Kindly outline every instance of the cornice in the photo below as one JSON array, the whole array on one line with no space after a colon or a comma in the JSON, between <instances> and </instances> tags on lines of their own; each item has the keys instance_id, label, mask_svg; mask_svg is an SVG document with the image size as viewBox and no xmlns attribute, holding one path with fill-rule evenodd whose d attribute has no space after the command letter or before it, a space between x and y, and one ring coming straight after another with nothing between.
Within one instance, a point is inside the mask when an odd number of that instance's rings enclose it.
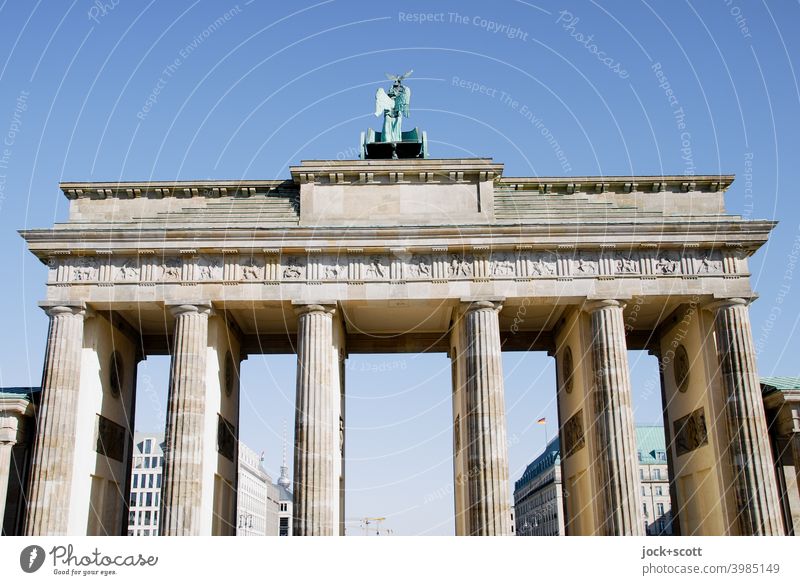
<instances>
[{"instance_id":1,"label":"cornice","mask_svg":"<svg viewBox=\"0 0 800 585\"><path fill-rule=\"evenodd\" d=\"M400 241L404 247L446 246L455 242L471 245L480 240L495 248L523 245L541 249L559 248L586 249L602 247L647 247L678 248L688 246L737 249L746 254L751 253L765 243L776 222L764 220L725 219L721 221L687 222L617 223L610 231L608 223L590 224L563 223L533 224L495 224L485 225L380 227L336 226L284 227L264 228L232 227L184 229L147 228L136 225L113 227L113 241L109 241L109 231L92 228L78 228L73 224L66 228L22 230L20 234L27 241L32 252L42 259L53 255L69 253L83 254L110 253L155 253L159 251L184 249L188 240L198 250L222 248L242 251L256 248L305 249L318 240L326 250L352 247L371 248L394 246Z\"/></svg>"},{"instance_id":2,"label":"cornice","mask_svg":"<svg viewBox=\"0 0 800 585\"><path fill-rule=\"evenodd\" d=\"M358 160L306 160L290 168L291 178L282 180L125 181L121 182L63 182L58 185L68 199L86 198L95 199L117 198L122 199L178 197L249 197L277 192L297 191L301 184L348 184L352 185L433 183L438 184L454 184L493 181L496 188L558 194L589 193L678 192L709 193L724 192L734 180L735 175L695 175L589 176L561 177L502 177L504 165L486 157L460 159Z\"/></svg>"}]
</instances>

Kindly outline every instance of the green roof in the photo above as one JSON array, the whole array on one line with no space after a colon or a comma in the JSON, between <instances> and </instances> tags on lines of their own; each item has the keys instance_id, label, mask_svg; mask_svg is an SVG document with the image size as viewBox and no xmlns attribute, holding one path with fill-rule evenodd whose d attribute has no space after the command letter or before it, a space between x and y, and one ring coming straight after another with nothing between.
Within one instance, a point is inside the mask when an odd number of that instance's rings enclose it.
<instances>
[{"instance_id":1,"label":"green roof","mask_svg":"<svg viewBox=\"0 0 800 585\"><path fill-rule=\"evenodd\" d=\"M635 425L637 449L640 454L639 463L647 465L666 464L666 452L664 431L662 425ZM557 436L547 444L544 452L531 462L526 468L520 479L515 482L515 491L519 489L536 477L556 465L560 465L560 446L559 437ZM662 458L658 458L658 452L662 452Z\"/></svg>"},{"instance_id":2,"label":"green roof","mask_svg":"<svg viewBox=\"0 0 800 585\"><path fill-rule=\"evenodd\" d=\"M40 391L40 387L0 387L0 398L22 398L22 397L31 399L33 394Z\"/></svg>"},{"instance_id":3,"label":"green roof","mask_svg":"<svg viewBox=\"0 0 800 585\"><path fill-rule=\"evenodd\" d=\"M776 377L767 377L761 378L762 393L766 394L775 391L800 389L800 377L782 376Z\"/></svg>"},{"instance_id":4,"label":"green roof","mask_svg":"<svg viewBox=\"0 0 800 585\"><path fill-rule=\"evenodd\" d=\"M666 450L663 426L659 425L636 425L636 435L637 449L640 454L639 462L643 464L662 464L666 463ZM664 453L664 458L660 459L656 456L659 451Z\"/></svg>"}]
</instances>

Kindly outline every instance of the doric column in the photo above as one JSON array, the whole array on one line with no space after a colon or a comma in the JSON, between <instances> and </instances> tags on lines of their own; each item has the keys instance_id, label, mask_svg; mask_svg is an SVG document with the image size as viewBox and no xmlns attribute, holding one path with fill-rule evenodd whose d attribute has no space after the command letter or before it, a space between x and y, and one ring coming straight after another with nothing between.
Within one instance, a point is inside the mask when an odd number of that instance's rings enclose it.
<instances>
[{"instance_id":1,"label":"doric column","mask_svg":"<svg viewBox=\"0 0 800 585\"><path fill-rule=\"evenodd\" d=\"M210 305L206 303L178 304L170 308L175 320L170 376L162 490L159 522L161 535L195 535L200 533L202 483L203 443L206 390L206 360L208 337L208 320Z\"/></svg>"},{"instance_id":2,"label":"doric column","mask_svg":"<svg viewBox=\"0 0 800 585\"><path fill-rule=\"evenodd\" d=\"M8 483L10 474L11 460L11 455L14 443L0 439L0 529L3 525L5 508L8 490Z\"/></svg>"},{"instance_id":3,"label":"doric column","mask_svg":"<svg viewBox=\"0 0 800 585\"><path fill-rule=\"evenodd\" d=\"M67 535L77 416L77 406L80 383L80 368L84 326L85 308L81 305L44 307L50 318L50 323L42 382L41 401L38 413L37 433L34 448L25 535Z\"/></svg>"},{"instance_id":4,"label":"doric column","mask_svg":"<svg viewBox=\"0 0 800 585\"><path fill-rule=\"evenodd\" d=\"M789 405L789 413L791 417L791 427L789 441L791 445L794 466L796 478L796 487L800 493L800 403L794 402Z\"/></svg>"},{"instance_id":5,"label":"doric column","mask_svg":"<svg viewBox=\"0 0 800 585\"><path fill-rule=\"evenodd\" d=\"M498 316L502 303L491 301L476 301L466 304L463 317L465 330L465 379L466 401L468 495L467 513L469 520L469 534L474 535L510 535L510 512L508 498L508 471L503 377Z\"/></svg>"},{"instance_id":6,"label":"doric column","mask_svg":"<svg viewBox=\"0 0 800 585\"><path fill-rule=\"evenodd\" d=\"M338 492L339 477L334 468L335 451L340 448L338 419L334 422L334 413L340 397L338 387L333 378L340 373L334 370L331 355L333 344L333 317L335 305L307 304L294 309L298 317L297 353L296 404L294 475L293 534L303 536L333 535L338 534L339 517L334 518L334 497Z\"/></svg>"},{"instance_id":7,"label":"doric column","mask_svg":"<svg viewBox=\"0 0 800 585\"><path fill-rule=\"evenodd\" d=\"M15 394L5 394L0 391L0 529L3 525L5 509L8 492L13 448L19 443L25 441L27 418L33 414L33 407L29 395Z\"/></svg>"},{"instance_id":8,"label":"doric column","mask_svg":"<svg viewBox=\"0 0 800 585\"><path fill-rule=\"evenodd\" d=\"M739 298L733 298L712 304L708 308L715 311L715 326L717 342L717 349L726 396L726 408L730 443L729 448L736 486L739 525L743 535L776 535L783 534L778 495L760 386L755 361L755 352L746 300Z\"/></svg>"},{"instance_id":9,"label":"doric column","mask_svg":"<svg viewBox=\"0 0 800 585\"><path fill-rule=\"evenodd\" d=\"M631 387L623 315L623 304L616 300L590 301L585 307L591 316L597 430L598 460L605 511L600 523L606 535L644 535L639 489L638 462L631 394Z\"/></svg>"}]
</instances>

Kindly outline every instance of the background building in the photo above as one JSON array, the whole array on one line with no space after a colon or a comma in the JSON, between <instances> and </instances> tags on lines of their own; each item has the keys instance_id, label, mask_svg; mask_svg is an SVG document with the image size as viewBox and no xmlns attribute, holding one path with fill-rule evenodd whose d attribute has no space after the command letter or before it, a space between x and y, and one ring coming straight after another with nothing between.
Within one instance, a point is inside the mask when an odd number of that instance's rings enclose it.
<instances>
[{"instance_id":1,"label":"background building","mask_svg":"<svg viewBox=\"0 0 800 585\"><path fill-rule=\"evenodd\" d=\"M237 504L237 536L252 536L279 535L274 523L277 517L279 503L275 497L275 491L272 479L262 467L263 457L239 441Z\"/></svg>"},{"instance_id":2,"label":"background building","mask_svg":"<svg viewBox=\"0 0 800 585\"><path fill-rule=\"evenodd\" d=\"M761 385L770 437L771 449L776 471L783 523L787 535L800 535L800 377L766 377L761 380Z\"/></svg>"},{"instance_id":3,"label":"background building","mask_svg":"<svg viewBox=\"0 0 800 585\"><path fill-rule=\"evenodd\" d=\"M669 486L669 478L663 427L655 425L651 426L640 425L636 427L637 446L642 499L642 516L646 535L673 535L672 525L671 504Z\"/></svg>"},{"instance_id":4,"label":"background building","mask_svg":"<svg viewBox=\"0 0 800 585\"><path fill-rule=\"evenodd\" d=\"M163 472L163 434L135 433L131 480L130 504L127 535L132 536L158 536L159 510ZM261 457L240 441L239 445L238 474L237 520L236 534L241 536L258 535L279 535L278 516L280 507L278 486L274 485L271 478L261 466Z\"/></svg>"},{"instance_id":5,"label":"background building","mask_svg":"<svg viewBox=\"0 0 800 585\"><path fill-rule=\"evenodd\" d=\"M276 485L278 491L279 505L279 536L293 536L293 531L292 521L293 513L293 495L291 489L291 480L288 476L288 467L286 464L284 453L284 460L281 469L281 474Z\"/></svg>"},{"instance_id":6,"label":"background building","mask_svg":"<svg viewBox=\"0 0 800 585\"><path fill-rule=\"evenodd\" d=\"M163 434L151 434L135 433L132 466L130 501L127 535L132 536L158 536L158 521L161 490L163 475L163 448L164 438Z\"/></svg>"},{"instance_id":7,"label":"background building","mask_svg":"<svg viewBox=\"0 0 800 585\"><path fill-rule=\"evenodd\" d=\"M544 452L529 464L522 476L515 484L514 503L516 518L516 534L522 536L556 536L565 534L563 493L561 475L560 439L556 437L547 446ZM646 535L672 535L672 521L668 471L663 426L638 425L636 429L637 444L642 500L642 520Z\"/></svg>"},{"instance_id":8,"label":"background building","mask_svg":"<svg viewBox=\"0 0 800 585\"><path fill-rule=\"evenodd\" d=\"M27 501L27 487L36 422L34 418L34 413L40 397L40 388L28 387L0 387L0 526L3 535L22 535L23 531Z\"/></svg>"},{"instance_id":9,"label":"background building","mask_svg":"<svg viewBox=\"0 0 800 585\"><path fill-rule=\"evenodd\" d=\"M564 534L563 495L561 477L561 465L559 440L557 435L546 447L544 452L528 465L521 478L515 483L514 498L514 509L516 517L516 534L522 536L555 536Z\"/></svg>"}]
</instances>

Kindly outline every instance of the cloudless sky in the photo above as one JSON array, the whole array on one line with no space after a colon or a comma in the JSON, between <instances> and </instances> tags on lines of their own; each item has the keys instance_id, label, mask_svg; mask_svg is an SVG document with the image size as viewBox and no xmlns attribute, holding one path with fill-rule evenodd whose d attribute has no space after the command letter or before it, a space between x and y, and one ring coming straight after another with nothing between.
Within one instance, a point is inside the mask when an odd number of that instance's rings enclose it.
<instances>
[{"instance_id":1,"label":"cloudless sky","mask_svg":"<svg viewBox=\"0 0 800 585\"><path fill-rule=\"evenodd\" d=\"M796 243L800 242L799 179L798 3L743 1L471 2L270 2L266 0L138 2L129 0L16 2L0 1L0 164L0 278L5 309L0 344L0 386L39 385L48 321L35 302L45 297L45 268L28 252L16 229L47 226L66 219L67 202L57 187L58 181L287 178L288 166L307 158L356 158L359 132L381 124L372 114L374 91L386 82L384 73L413 69L410 123L428 131L432 157L487 156L504 163L506 176L737 173L738 179L726 194L728 211L753 219L780 220L768 244L751 260L752 284L762 297L750 310L761 375L800 375ZM388 516L386 526L399 534L452 534L453 522L449 362L443 355L351 356L347 366L347 517ZM294 392L293 356L249 356L242 373L242 439L255 450L266 452L265 466L277 478L285 420L292 441ZM546 415L551 437L556 426L553 362L545 354L504 354L512 482L543 446L545 429L534 420ZM142 363L139 372L138 431L163 429L168 360L158 356ZM661 422L655 360L642 352L631 352L637 422ZM347 530L360 532L356 520Z\"/></svg>"}]
</instances>

